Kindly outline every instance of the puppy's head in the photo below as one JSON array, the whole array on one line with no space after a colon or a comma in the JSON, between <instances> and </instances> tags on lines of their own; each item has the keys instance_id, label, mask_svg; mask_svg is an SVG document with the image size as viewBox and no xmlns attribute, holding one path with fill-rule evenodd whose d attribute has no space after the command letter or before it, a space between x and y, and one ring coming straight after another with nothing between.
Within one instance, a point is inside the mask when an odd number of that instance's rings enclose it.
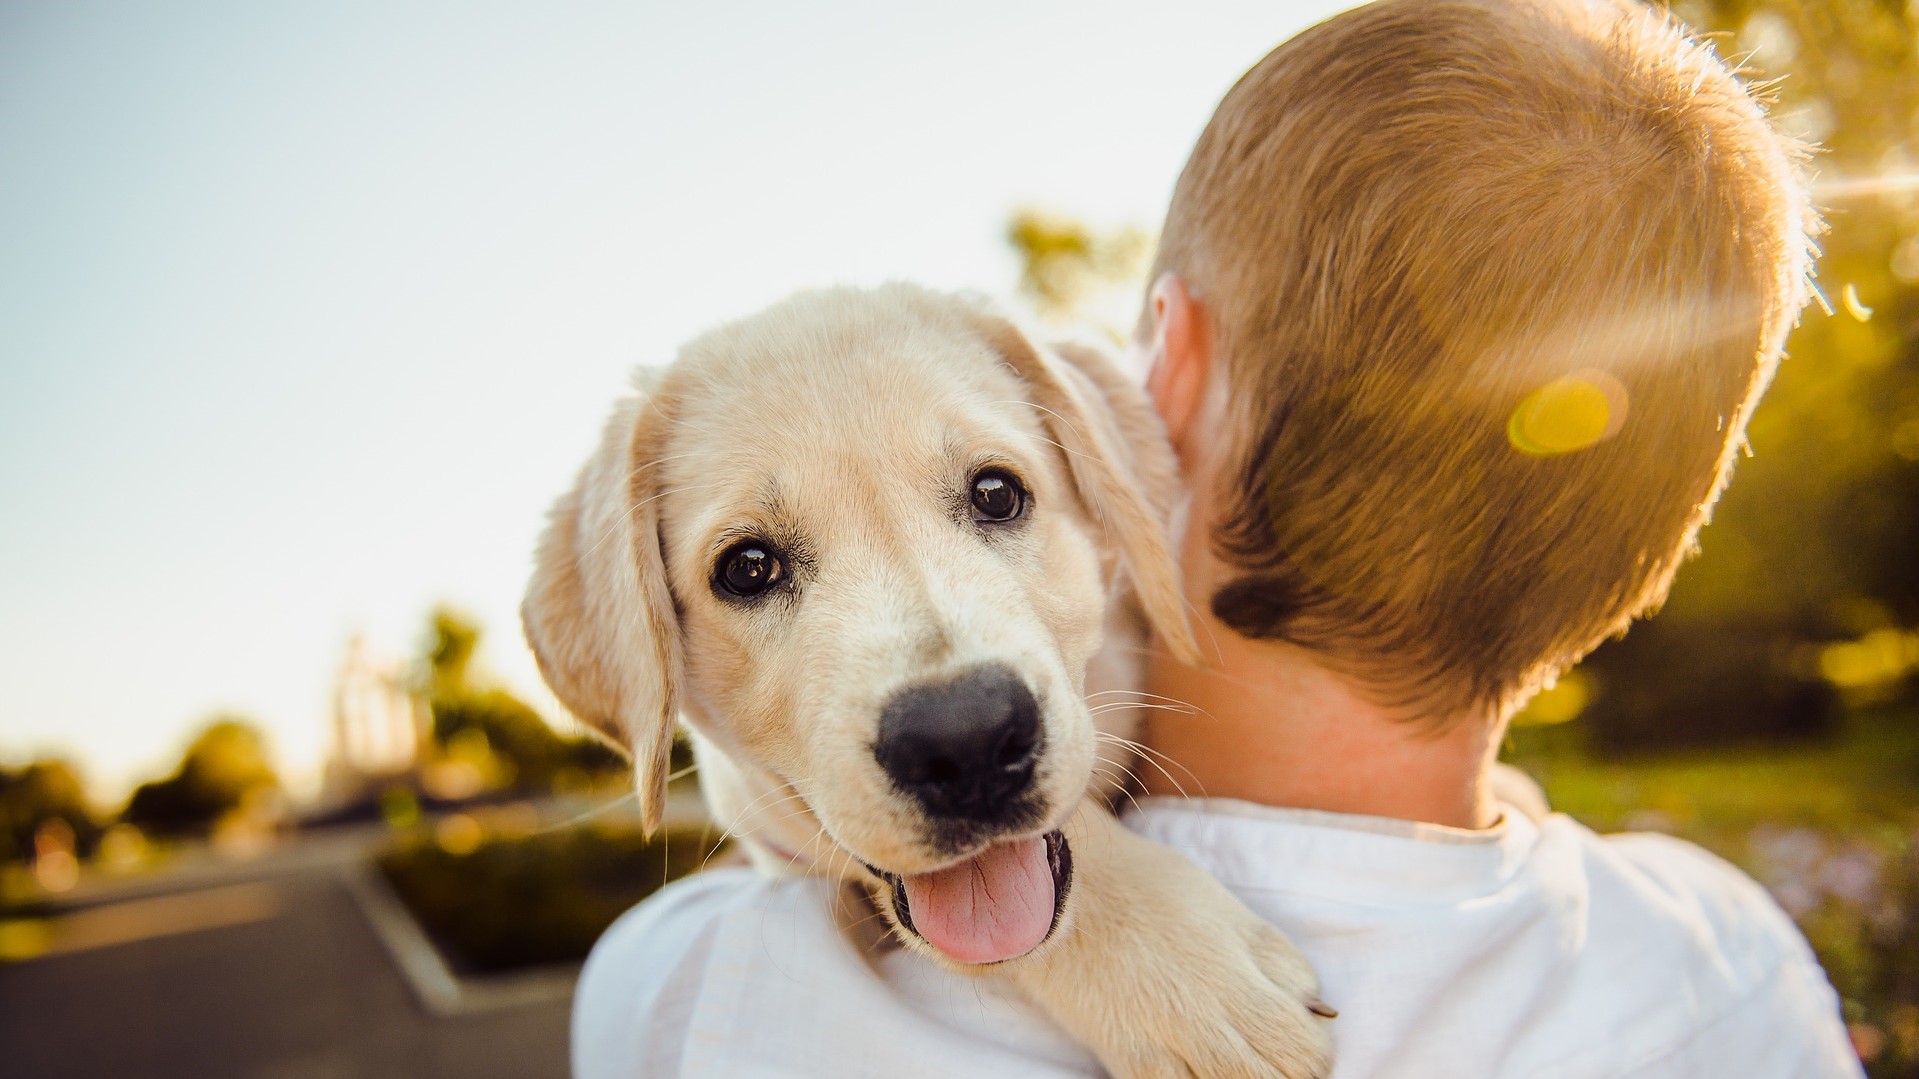
<instances>
[{"instance_id":1,"label":"puppy's head","mask_svg":"<svg viewBox=\"0 0 1919 1079\"><path fill-rule=\"evenodd\" d=\"M597 454L555 510L524 610L529 639L556 694L578 715L631 750L649 828L664 806L664 765L676 711L729 755L777 775L801 795L828 837L894 884L895 913L931 939L957 958L989 958L1038 943L981 939L953 912L969 879L995 880L1058 911L1070 856L1055 830L1089 788L1097 737L1081 688L1115 578L1126 572L1163 642L1188 656L1193 649L1163 524L1171 461L1158 440L1124 437L1123 426L1152 427L1143 400L1115 378L1034 346L1009 323L973 304L898 286L808 294L698 339L639 397L620 403Z\"/></svg>"}]
</instances>

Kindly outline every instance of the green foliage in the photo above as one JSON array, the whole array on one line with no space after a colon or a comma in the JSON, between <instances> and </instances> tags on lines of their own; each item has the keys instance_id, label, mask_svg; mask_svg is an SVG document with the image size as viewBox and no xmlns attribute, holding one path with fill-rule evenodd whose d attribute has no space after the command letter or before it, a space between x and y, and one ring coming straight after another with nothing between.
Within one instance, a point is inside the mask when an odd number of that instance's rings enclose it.
<instances>
[{"instance_id":1,"label":"green foliage","mask_svg":"<svg viewBox=\"0 0 1919 1079\"><path fill-rule=\"evenodd\" d=\"M471 663L483 631L478 621L449 606L440 605L430 613L425 656L428 675L427 693L431 699L452 698L465 693L468 687Z\"/></svg>"},{"instance_id":2,"label":"green foliage","mask_svg":"<svg viewBox=\"0 0 1919 1079\"><path fill-rule=\"evenodd\" d=\"M547 792L574 779L586 781L625 773L624 763L618 754L595 738L583 736L566 737L555 731L532 707L503 689L485 685L473 676L473 659L484 631L476 621L442 606L431 614L425 655L434 747L444 759L486 762L494 784L527 793Z\"/></svg>"},{"instance_id":3,"label":"green foliage","mask_svg":"<svg viewBox=\"0 0 1919 1079\"><path fill-rule=\"evenodd\" d=\"M35 835L51 821L63 821L71 830L78 853L84 857L94 849L101 832L76 769L65 760L52 759L36 761L17 769L0 768L0 863L29 861L35 853Z\"/></svg>"},{"instance_id":4,"label":"green foliage","mask_svg":"<svg viewBox=\"0 0 1919 1079\"><path fill-rule=\"evenodd\" d=\"M1674 5L1683 18L1720 33L1719 50L1745 62L1756 78L1776 78L1774 112L1784 126L1817 140L1823 149L1811 162L1829 225L1817 274L1835 313L1809 312L1789 343L1789 356L1749 429L1752 453L1702 540L1703 556L1683 571L1666 616L1678 620L1796 622L1828 637L1855 636L1887 624L1919 625L1919 397L1919 151L1919 8L1874 0L1713 0Z\"/></svg>"},{"instance_id":5,"label":"green foliage","mask_svg":"<svg viewBox=\"0 0 1919 1079\"><path fill-rule=\"evenodd\" d=\"M176 836L204 834L221 818L245 805L252 796L277 790L281 784L273 770L263 737L247 719L226 716L210 723L192 742L174 773L166 779L145 783L136 789L121 818L150 834Z\"/></svg>"},{"instance_id":6,"label":"green foliage","mask_svg":"<svg viewBox=\"0 0 1919 1079\"><path fill-rule=\"evenodd\" d=\"M703 866L717 846L717 835L698 829L671 830L650 841L632 826L591 826L517 837L495 837L462 854L449 849L430 832L415 833L379 859L379 865L401 897L455 963L468 972L488 972L538 964L581 960L612 920L667 882Z\"/></svg>"},{"instance_id":7,"label":"green foliage","mask_svg":"<svg viewBox=\"0 0 1919 1079\"><path fill-rule=\"evenodd\" d=\"M1019 256L1022 268L1018 291L1045 317L1062 320L1092 321L1118 336L1131 326L1130 319L1139 302L1140 282L1154 243L1151 233L1135 226L1099 232L1071 217L1028 208L1017 212L1007 227L1007 239Z\"/></svg>"},{"instance_id":8,"label":"green foliage","mask_svg":"<svg viewBox=\"0 0 1919 1079\"><path fill-rule=\"evenodd\" d=\"M1840 695L1811 662L1811 646L1795 645L1792 628L1736 621L1728 625L1690 623L1661 617L1642 624L1592 657L1580 672L1591 680L1593 701L1581 718L1595 749L1616 755L1666 748L1772 739L1803 740L1829 734L1842 716Z\"/></svg>"},{"instance_id":9,"label":"green foliage","mask_svg":"<svg viewBox=\"0 0 1919 1079\"><path fill-rule=\"evenodd\" d=\"M510 767L509 784L517 789L531 791L551 789L564 770L571 769L591 773L624 771L623 761L610 749L588 737L565 738L554 731L531 707L502 689L469 690L455 697L435 699L432 704L434 742L446 748L454 745L457 738L483 736L486 747Z\"/></svg>"}]
</instances>

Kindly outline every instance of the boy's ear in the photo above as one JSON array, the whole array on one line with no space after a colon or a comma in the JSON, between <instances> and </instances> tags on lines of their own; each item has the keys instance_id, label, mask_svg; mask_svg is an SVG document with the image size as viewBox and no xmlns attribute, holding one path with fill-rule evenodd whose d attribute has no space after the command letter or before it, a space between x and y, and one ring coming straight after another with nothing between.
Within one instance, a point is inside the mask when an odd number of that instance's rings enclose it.
<instances>
[{"instance_id":1,"label":"boy's ear","mask_svg":"<svg viewBox=\"0 0 1919 1079\"><path fill-rule=\"evenodd\" d=\"M558 698L575 716L631 755L643 829L650 834L663 819L668 764L677 713L681 666L679 629L663 561L655 496L667 422L658 397L644 395L620 401L607 425L599 448L583 469L574 488L556 503L536 555L536 567L521 609L525 632L544 677Z\"/></svg>"},{"instance_id":2,"label":"boy's ear","mask_svg":"<svg viewBox=\"0 0 1919 1079\"><path fill-rule=\"evenodd\" d=\"M1036 347L1015 325L996 314L978 310L977 326L1003 359L1027 384L1032 402L1040 407L1048 435L1062 448L1078 494L1118 551L1153 632L1180 661L1197 666L1200 656L1186 612L1182 573L1168 536L1168 522L1178 483L1176 464L1166 445L1163 428L1137 384L1128 379L1108 356L1090 347L1066 344L1050 349Z\"/></svg>"},{"instance_id":3,"label":"boy's ear","mask_svg":"<svg viewBox=\"0 0 1919 1079\"><path fill-rule=\"evenodd\" d=\"M1152 312L1151 365L1147 381L1148 392L1179 458L1190 466L1194 462L1195 439L1203 434L1197 428L1208 421L1205 414L1213 371L1210 329L1203 310L1178 276L1168 271L1156 280L1149 296Z\"/></svg>"}]
</instances>

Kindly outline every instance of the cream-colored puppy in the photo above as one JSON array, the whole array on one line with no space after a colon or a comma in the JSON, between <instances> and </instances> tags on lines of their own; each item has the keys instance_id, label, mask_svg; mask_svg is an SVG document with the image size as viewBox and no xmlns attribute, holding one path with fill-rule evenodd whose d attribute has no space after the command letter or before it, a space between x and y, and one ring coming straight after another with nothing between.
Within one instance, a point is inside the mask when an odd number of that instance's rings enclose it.
<instances>
[{"instance_id":1,"label":"cream-colored puppy","mask_svg":"<svg viewBox=\"0 0 1919 1079\"><path fill-rule=\"evenodd\" d=\"M1092 350L1041 348L984 306L906 286L808 293L698 339L616 408L599 450L553 513L524 609L527 633L552 689L580 717L631 750L645 824L658 824L676 716L692 731L708 803L764 869L858 879L908 947L963 970L1010 979L1121 1076L1322 1076L1329 1064L1329 1034L1311 970L1293 947L1183 856L1138 838L1113 821L1098 796L1129 762L1131 707L1089 708L1086 677L1097 652L1108 678L1125 669L1142 613L1163 647L1194 654L1164 520L1174 493L1174 464L1144 395Z\"/></svg>"}]
</instances>

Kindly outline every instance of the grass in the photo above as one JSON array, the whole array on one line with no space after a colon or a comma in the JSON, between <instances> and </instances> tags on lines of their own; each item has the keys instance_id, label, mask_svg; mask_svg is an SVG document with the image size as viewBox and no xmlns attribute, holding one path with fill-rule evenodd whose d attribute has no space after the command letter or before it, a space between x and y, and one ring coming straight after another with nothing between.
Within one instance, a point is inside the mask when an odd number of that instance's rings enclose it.
<instances>
[{"instance_id":1,"label":"grass","mask_svg":"<svg viewBox=\"0 0 1919 1079\"><path fill-rule=\"evenodd\" d=\"M1662 817L1683 828L1688 838L1719 848L1761 823L1844 832L1885 829L1907 836L1919 819L1919 709L1863 711L1850 717L1845 728L1830 740L1714 749L1612 760L1600 760L1587 751L1577 723L1516 729L1504 757L1529 773L1546 788L1554 806L1603 832L1643 827Z\"/></svg>"}]
</instances>

